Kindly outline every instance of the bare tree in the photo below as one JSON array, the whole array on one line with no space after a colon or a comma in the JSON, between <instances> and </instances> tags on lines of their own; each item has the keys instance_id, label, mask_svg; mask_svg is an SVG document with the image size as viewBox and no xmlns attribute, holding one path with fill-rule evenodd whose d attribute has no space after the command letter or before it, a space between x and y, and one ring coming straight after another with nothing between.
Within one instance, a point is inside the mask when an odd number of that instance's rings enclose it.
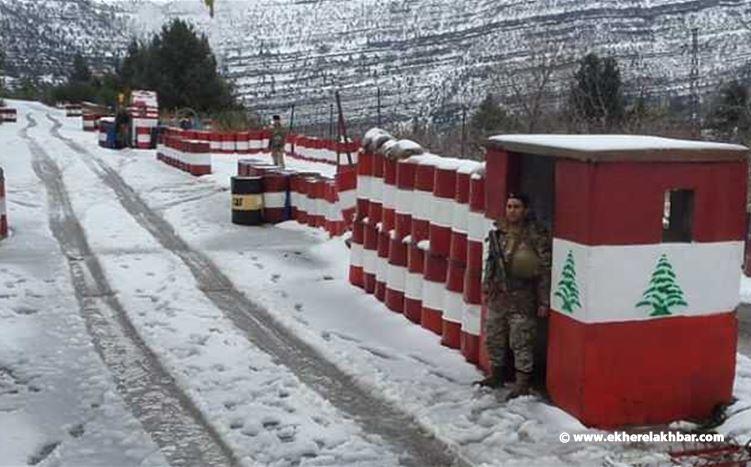
<instances>
[{"instance_id":1,"label":"bare tree","mask_svg":"<svg viewBox=\"0 0 751 467\"><path fill-rule=\"evenodd\" d=\"M493 74L493 86L497 94L506 97L509 107L516 111L526 131L531 133L540 130L545 124L545 113L554 109L556 100L560 99L559 90L555 89L556 83L561 82L560 75L570 64L572 59L571 47L568 41L562 41L558 38L554 39L546 34L527 35L527 52L521 65L513 69L508 62L496 67Z\"/></svg>"}]
</instances>

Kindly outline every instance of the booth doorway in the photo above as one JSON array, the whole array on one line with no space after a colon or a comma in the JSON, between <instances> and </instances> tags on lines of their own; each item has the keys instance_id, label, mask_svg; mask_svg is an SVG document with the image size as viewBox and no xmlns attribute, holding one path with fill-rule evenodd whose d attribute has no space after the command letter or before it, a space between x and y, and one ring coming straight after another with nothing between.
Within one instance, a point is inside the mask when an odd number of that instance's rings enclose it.
<instances>
[{"instance_id":1,"label":"booth doorway","mask_svg":"<svg viewBox=\"0 0 751 467\"><path fill-rule=\"evenodd\" d=\"M511 161L511 166L517 169L510 176L517 179L508 181L512 191L517 191L527 194L530 198L530 214L532 218L544 226L552 236L555 216L555 164L556 158L529 154L512 154L516 161ZM537 339L535 351L534 380L535 385L541 388L545 387L546 366L548 339L548 318L538 320Z\"/></svg>"}]
</instances>

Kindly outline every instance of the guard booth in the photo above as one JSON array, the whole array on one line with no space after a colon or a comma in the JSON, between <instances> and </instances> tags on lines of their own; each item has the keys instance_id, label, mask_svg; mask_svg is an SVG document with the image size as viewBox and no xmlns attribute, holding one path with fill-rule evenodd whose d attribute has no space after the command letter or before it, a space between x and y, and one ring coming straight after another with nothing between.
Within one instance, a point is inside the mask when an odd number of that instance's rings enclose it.
<instances>
[{"instance_id":1,"label":"guard booth","mask_svg":"<svg viewBox=\"0 0 751 467\"><path fill-rule=\"evenodd\" d=\"M612 428L630 425L660 424L683 419L706 419L718 405L731 402L736 360L737 323L734 311L738 303L746 221L747 147L642 136L600 135L509 135L490 138L487 143L486 217L501 217L509 191L528 192L537 219L551 229L553 240L551 308L548 320L546 387L552 401L590 427Z\"/></svg>"}]
</instances>

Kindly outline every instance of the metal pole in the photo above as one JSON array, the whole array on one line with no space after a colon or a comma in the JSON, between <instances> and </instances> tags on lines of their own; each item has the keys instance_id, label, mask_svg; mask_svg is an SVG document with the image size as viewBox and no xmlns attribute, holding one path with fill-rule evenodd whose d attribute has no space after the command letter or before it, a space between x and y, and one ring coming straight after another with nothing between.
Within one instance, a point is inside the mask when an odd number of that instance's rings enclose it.
<instances>
[{"instance_id":1,"label":"metal pole","mask_svg":"<svg viewBox=\"0 0 751 467\"><path fill-rule=\"evenodd\" d=\"M346 143L348 142L345 119L344 120L339 91L337 90L335 93L335 97L338 109L339 130L344 138L344 142ZM352 165L352 158L348 149L346 152L349 165Z\"/></svg>"},{"instance_id":2,"label":"metal pole","mask_svg":"<svg viewBox=\"0 0 751 467\"><path fill-rule=\"evenodd\" d=\"M380 129L382 123L381 118L381 96L380 87L377 87L377 125Z\"/></svg>"},{"instance_id":3,"label":"metal pole","mask_svg":"<svg viewBox=\"0 0 751 467\"><path fill-rule=\"evenodd\" d=\"M698 28L695 27L691 29L692 39L692 44L690 77L691 99L691 105L692 117L691 115L693 137L697 138L700 137L699 106L699 91L698 87L699 75L698 52Z\"/></svg>"},{"instance_id":4,"label":"metal pole","mask_svg":"<svg viewBox=\"0 0 751 467\"><path fill-rule=\"evenodd\" d=\"M330 108L329 129L329 139L333 139L334 137L334 119L333 115L334 115L333 107L334 107L333 103L330 103Z\"/></svg>"},{"instance_id":5,"label":"metal pole","mask_svg":"<svg viewBox=\"0 0 751 467\"><path fill-rule=\"evenodd\" d=\"M463 106L462 111L462 119L461 142L461 157L464 158L465 156L466 131L466 107Z\"/></svg>"},{"instance_id":6,"label":"metal pole","mask_svg":"<svg viewBox=\"0 0 751 467\"><path fill-rule=\"evenodd\" d=\"M293 133L294 129L295 104L292 104L291 109L290 123L289 126L288 137ZM294 140L292 140L290 150L291 154L294 154Z\"/></svg>"}]
</instances>

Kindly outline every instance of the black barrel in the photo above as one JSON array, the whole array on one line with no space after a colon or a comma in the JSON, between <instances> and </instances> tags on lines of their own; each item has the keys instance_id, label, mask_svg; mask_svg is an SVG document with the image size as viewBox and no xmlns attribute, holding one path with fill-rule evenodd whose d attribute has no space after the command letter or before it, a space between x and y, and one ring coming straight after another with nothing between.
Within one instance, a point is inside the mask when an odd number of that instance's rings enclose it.
<instances>
[{"instance_id":1,"label":"black barrel","mask_svg":"<svg viewBox=\"0 0 751 467\"><path fill-rule=\"evenodd\" d=\"M252 177L232 176L231 181L232 207L232 223L243 225L259 225L263 223L263 199L262 194L263 190L262 177Z\"/></svg>"}]
</instances>

